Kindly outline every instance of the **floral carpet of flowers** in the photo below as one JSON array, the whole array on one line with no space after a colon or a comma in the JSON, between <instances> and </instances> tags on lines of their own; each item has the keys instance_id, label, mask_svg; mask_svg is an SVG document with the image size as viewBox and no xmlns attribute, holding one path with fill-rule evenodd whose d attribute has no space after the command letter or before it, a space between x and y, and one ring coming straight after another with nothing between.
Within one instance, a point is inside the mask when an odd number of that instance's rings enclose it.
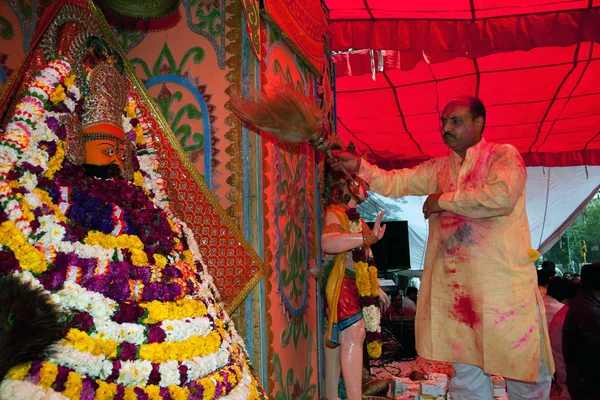
<instances>
[{"instance_id":1,"label":"floral carpet of flowers","mask_svg":"<svg viewBox=\"0 0 600 400\"><path fill-rule=\"evenodd\" d=\"M66 120L72 115L82 115L83 103L76 76L72 74L69 62L60 59L49 61L43 70L31 75L20 100L0 134L0 274L14 274L45 289L65 312L66 335L49 358L13 368L0 386L0 398L21 399L244 399L265 398L250 369L243 343L218 301L218 294L203 264L199 250L189 228L173 214L166 197L163 180L159 173L153 136L135 92L130 93L123 115L123 129L137 147L134 163L136 167L133 183L120 178L102 180L86 176L82 166L71 165L65 156Z\"/></svg>"}]
</instances>

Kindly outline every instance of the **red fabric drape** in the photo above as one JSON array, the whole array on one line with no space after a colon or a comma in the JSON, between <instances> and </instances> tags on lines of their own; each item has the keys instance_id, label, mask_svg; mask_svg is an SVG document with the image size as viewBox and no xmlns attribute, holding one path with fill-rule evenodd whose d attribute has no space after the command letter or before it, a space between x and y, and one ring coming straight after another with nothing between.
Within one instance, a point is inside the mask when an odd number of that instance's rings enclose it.
<instances>
[{"instance_id":1,"label":"red fabric drape","mask_svg":"<svg viewBox=\"0 0 600 400\"><path fill-rule=\"evenodd\" d=\"M425 53L432 63L444 62L457 57L476 58L490 54L549 46L566 46L585 41L600 42L600 7L589 10L557 12L553 13L526 15L470 21L410 20L385 20L331 21L332 47L334 51L346 51L351 48L358 49L393 50L400 52L402 70L412 69Z\"/></svg>"}]
</instances>

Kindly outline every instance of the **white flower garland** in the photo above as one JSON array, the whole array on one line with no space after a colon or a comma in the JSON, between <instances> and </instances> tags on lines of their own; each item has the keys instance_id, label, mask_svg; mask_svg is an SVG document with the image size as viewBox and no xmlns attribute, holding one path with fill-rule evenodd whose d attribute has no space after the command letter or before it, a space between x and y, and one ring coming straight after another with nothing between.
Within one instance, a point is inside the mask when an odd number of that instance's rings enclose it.
<instances>
[{"instance_id":1,"label":"white flower garland","mask_svg":"<svg viewBox=\"0 0 600 400\"><path fill-rule=\"evenodd\" d=\"M50 390L46 390L44 387L36 385L28 381L20 380L12 380L9 378L5 378L0 385L0 399L38 400L70 400L70 399L57 392Z\"/></svg>"}]
</instances>

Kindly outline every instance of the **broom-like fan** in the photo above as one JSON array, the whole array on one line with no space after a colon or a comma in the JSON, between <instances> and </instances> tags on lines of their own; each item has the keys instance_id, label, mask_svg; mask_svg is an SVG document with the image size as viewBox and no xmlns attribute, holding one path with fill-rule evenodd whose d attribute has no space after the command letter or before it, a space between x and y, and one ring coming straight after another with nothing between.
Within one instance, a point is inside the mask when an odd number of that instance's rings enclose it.
<instances>
[{"instance_id":1,"label":"broom-like fan","mask_svg":"<svg viewBox=\"0 0 600 400\"><path fill-rule=\"evenodd\" d=\"M61 313L48 294L41 288L35 288L29 283L23 281L12 275L0 277L0 383L11 368L20 364L45 359L49 354L51 345L63 338L66 332L64 326L60 323Z\"/></svg>"},{"instance_id":2,"label":"broom-like fan","mask_svg":"<svg viewBox=\"0 0 600 400\"><path fill-rule=\"evenodd\" d=\"M323 114L315 104L302 94L287 85L280 85L273 89L269 94L261 93L254 94L254 100L248 100L236 95L231 97L231 104L234 111L241 119L253 125L261 130L272 134L283 141L294 143L306 142L320 135L323 118Z\"/></svg>"},{"instance_id":3,"label":"broom-like fan","mask_svg":"<svg viewBox=\"0 0 600 400\"><path fill-rule=\"evenodd\" d=\"M284 141L292 143L308 142L311 148L326 153L328 157L333 158L327 138L323 135L322 128L324 117L320 109L307 97L287 85L282 84L274 88L269 94L259 93L254 95L255 100L248 100L236 95L232 96L231 103L234 112L244 121L263 131L267 132ZM348 171L342 169L354 187L358 185Z\"/></svg>"}]
</instances>

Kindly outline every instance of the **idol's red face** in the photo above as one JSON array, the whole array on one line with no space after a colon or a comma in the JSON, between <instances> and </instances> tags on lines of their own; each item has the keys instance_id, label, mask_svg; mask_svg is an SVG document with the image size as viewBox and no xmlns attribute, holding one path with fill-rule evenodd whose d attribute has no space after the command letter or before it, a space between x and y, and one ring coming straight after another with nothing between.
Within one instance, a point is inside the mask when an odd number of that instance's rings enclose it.
<instances>
[{"instance_id":1,"label":"idol's red face","mask_svg":"<svg viewBox=\"0 0 600 400\"><path fill-rule=\"evenodd\" d=\"M118 140L113 140L102 139L100 140L91 140L86 142L86 156L85 163L92 165L103 165L116 164L121 168L126 155L124 147Z\"/></svg>"}]
</instances>

